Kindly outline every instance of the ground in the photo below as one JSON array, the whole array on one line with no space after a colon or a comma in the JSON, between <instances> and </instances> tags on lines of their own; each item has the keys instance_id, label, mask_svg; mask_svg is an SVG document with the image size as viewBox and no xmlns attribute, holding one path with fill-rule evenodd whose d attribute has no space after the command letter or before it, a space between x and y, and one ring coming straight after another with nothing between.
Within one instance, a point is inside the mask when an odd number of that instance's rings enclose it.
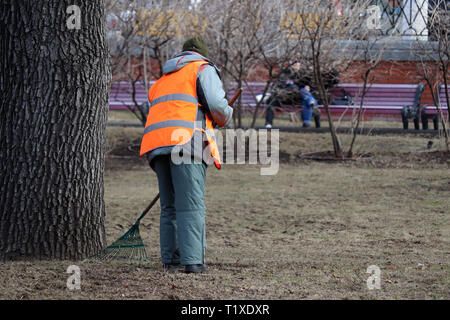
<instances>
[{"instance_id":1,"label":"ground","mask_svg":"<svg viewBox=\"0 0 450 320\"><path fill-rule=\"evenodd\" d=\"M199 275L165 272L161 269L159 246L159 202L142 221L141 234L150 258L150 263L136 263L89 261L21 261L0 263L0 299L296 299L450 299L450 293L450 185L450 154L443 152L443 138L417 135L385 136L358 136L356 151L372 157L338 163L302 159L300 154L331 149L330 135L326 133L280 133L280 168L276 175L260 176L261 165L225 164L221 170L208 168L206 197L207 213L207 273ZM108 245L121 236L158 192L156 176L144 161L134 155L142 129L109 127L105 178L106 226ZM68 265L79 265L81 273L81 290L67 290ZM380 269L380 288L371 290L367 287L368 267L373 265ZM351 137L341 134L342 144L347 145ZM431 149L425 148L430 140L434 142Z\"/></svg>"}]
</instances>

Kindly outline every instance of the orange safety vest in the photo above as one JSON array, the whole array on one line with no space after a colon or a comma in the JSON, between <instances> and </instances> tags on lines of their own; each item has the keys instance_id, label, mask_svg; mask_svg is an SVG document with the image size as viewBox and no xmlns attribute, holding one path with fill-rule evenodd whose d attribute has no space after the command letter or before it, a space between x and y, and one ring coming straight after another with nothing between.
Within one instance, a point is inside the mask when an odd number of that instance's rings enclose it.
<instances>
[{"instance_id":1,"label":"orange safety vest","mask_svg":"<svg viewBox=\"0 0 450 320\"><path fill-rule=\"evenodd\" d=\"M213 123L209 114L200 110L201 106L198 101L196 86L197 74L201 66L209 63L203 61L195 61L188 64L179 70L164 75L151 86L148 95L150 106L141 144L140 155L141 157L145 154L159 147L181 145L188 143L192 138L195 131L200 131L206 134L208 152L212 158L204 160L208 163L211 159L219 170L221 166L219 151L215 140Z\"/></svg>"}]
</instances>

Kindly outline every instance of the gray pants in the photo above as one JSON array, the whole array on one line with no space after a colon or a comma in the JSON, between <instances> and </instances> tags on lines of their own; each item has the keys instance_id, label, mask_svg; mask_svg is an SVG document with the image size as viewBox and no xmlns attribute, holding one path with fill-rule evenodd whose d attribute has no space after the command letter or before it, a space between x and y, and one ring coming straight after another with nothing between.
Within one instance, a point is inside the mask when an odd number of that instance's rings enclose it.
<instances>
[{"instance_id":1,"label":"gray pants","mask_svg":"<svg viewBox=\"0 0 450 320\"><path fill-rule=\"evenodd\" d=\"M154 159L154 168L157 174L160 194L161 213L160 220L160 243L162 263L167 264L179 262L184 265L193 264L203 264L206 245L205 223L206 207L204 203L204 192L206 176L206 165L202 163L182 164L174 164L171 160L169 155L165 156L159 156Z\"/></svg>"}]
</instances>

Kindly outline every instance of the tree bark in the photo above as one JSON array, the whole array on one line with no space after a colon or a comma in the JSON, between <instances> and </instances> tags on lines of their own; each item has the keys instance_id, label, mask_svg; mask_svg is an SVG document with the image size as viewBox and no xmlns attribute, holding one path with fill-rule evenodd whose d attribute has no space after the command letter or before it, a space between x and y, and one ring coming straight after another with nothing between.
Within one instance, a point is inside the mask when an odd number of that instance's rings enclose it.
<instances>
[{"instance_id":1,"label":"tree bark","mask_svg":"<svg viewBox=\"0 0 450 320\"><path fill-rule=\"evenodd\" d=\"M0 92L0 162L1 168L0 191L0 260L29 259L82 259L95 253L105 245L104 219L105 215L103 178L109 89L111 78L106 40L106 20L103 0L25 0L21 1L5 0L0 4ZM81 13L81 29L70 29L67 23L73 12L66 12L70 5L78 5Z\"/></svg>"}]
</instances>

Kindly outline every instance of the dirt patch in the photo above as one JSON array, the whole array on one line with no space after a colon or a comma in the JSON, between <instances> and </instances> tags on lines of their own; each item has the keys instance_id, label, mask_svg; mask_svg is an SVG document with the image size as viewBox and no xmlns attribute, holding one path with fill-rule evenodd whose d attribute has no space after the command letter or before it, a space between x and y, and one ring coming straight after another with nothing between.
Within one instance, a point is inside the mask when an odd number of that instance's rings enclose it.
<instances>
[{"instance_id":1,"label":"dirt patch","mask_svg":"<svg viewBox=\"0 0 450 320\"><path fill-rule=\"evenodd\" d=\"M415 161L420 163L437 164L445 164L450 165L450 151L435 150L433 151L426 151L410 153L401 153L397 156L407 161ZM395 153L391 153L391 156L395 157L396 155Z\"/></svg>"},{"instance_id":2,"label":"dirt patch","mask_svg":"<svg viewBox=\"0 0 450 320\"><path fill-rule=\"evenodd\" d=\"M136 139L135 140L121 144L116 146L110 151L108 155L114 157L136 157L136 155L139 155L140 144L140 140Z\"/></svg>"},{"instance_id":3,"label":"dirt patch","mask_svg":"<svg viewBox=\"0 0 450 320\"><path fill-rule=\"evenodd\" d=\"M367 160L373 158L373 154L369 153L352 155L354 156L351 157L344 156L342 157L337 157L333 151L317 151L319 152L315 152L303 154L297 154L296 157L300 159L313 160L319 161L338 162L350 161Z\"/></svg>"}]
</instances>

